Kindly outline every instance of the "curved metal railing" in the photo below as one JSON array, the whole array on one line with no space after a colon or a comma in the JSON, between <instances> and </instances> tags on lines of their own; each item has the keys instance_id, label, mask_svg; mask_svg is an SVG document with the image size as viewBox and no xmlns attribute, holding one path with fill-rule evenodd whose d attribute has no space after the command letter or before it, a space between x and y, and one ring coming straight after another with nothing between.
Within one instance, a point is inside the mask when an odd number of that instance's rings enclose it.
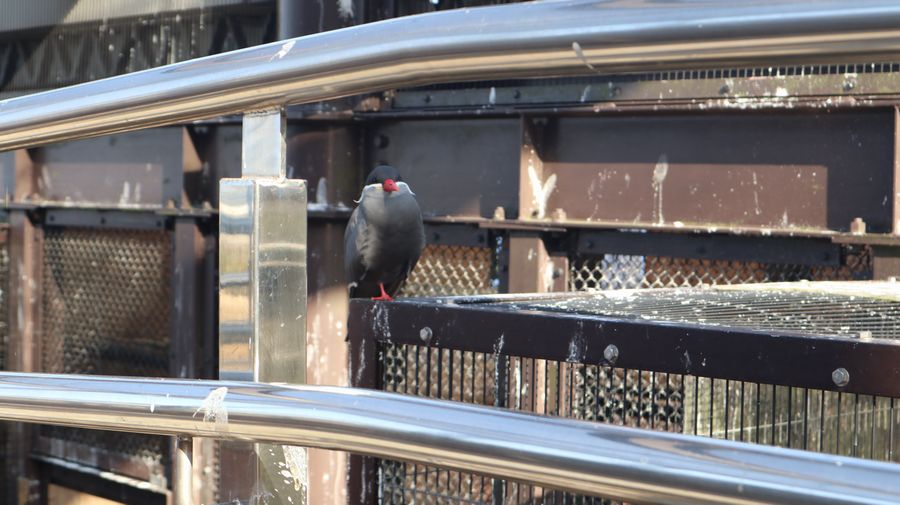
<instances>
[{"instance_id":1,"label":"curved metal railing","mask_svg":"<svg viewBox=\"0 0 900 505\"><path fill-rule=\"evenodd\" d=\"M286 386L241 382L173 380L14 373L0 373L0 419L164 435L209 437L230 440L282 443L347 451L485 474L570 491L643 503L676 504L893 504L900 495L900 466L858 459L541 416L494 408L359 389L318 386Z\"/></svg>"},{"instance_id":2,"label":"curved metal railing","mask_svg":"<svg viewBox=\"0 0 900 505\"><path fill-rule=\"evenodd\" d=\"M885 58L900 54L900 3L882 0L832 1L656 2L573 0L538 2L448 11L400 18L268 44L0 102L0 151L280 106L315 101L399 87L449 81L694 68L717 66L773 65L786 62L819 63L861 58Z\"/></svg>"},{"instance_id":3,"label":"curved metal railing","mask_svg":"<svg viewBox=\"0 0 900 505\"><path fill-rule=\"evenodd\" d=\"M0 102L0 150L7 150L393 88L449 81L706 67L891 58L900 54L900 3L874 0L713 3L579 0L532 3L452 11L402 18L289 40ZM1 373L0 378L0 418L98 429L295 444L344 450L474 472L631 501L665 503L893 503L900 494L900 467L889 464L543 417L481 407L346 388L277 386L253 383L107 378L60 375Z\"/></svg>"}]
</instances>

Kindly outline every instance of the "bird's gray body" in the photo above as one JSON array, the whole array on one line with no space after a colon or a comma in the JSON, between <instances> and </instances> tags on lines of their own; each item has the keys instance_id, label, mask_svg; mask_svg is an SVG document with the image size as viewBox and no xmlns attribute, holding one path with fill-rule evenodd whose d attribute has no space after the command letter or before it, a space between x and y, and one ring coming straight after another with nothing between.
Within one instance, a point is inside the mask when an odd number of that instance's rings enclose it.
<instances>
[{"instance_id":1,"label":"bird's gray body","mask_svg":"<svg viewBox=\"0 0 900 505\"><path fill-rule=\"evenodd\" d=\"M351 215L345 234L345 273L350 284L350 297L375 297L380 294L379 283L383 283L386 292L391 296L396 291L417 263L425 244L424 228L420 209L414 195L405 183L399 182L398 191L386 192L377 184L370 184L364 188L358 205Z\"/></svg>"}]
</instances>

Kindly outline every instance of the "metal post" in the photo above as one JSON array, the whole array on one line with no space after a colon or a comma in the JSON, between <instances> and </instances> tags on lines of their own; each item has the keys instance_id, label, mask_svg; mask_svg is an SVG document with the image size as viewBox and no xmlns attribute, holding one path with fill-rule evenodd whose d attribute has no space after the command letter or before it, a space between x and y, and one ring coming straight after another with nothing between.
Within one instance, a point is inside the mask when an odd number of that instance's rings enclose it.
<instances>
[{"instance_id":1,"label":"metal post","mask_svg":"<svg viewBox=\"0 0 900 505\"><path fill-rule=\"evenodd\" d=\"M285 150L285 116L281 109L244 115L242 150L242 179L222 179L220 186L220 309L220 379L304 384L306 375L306 325L307 303L306 276L306 181L286 179ZM223 444L220 498L225 501L243 500L300 505L307 503L308 476L306 449L257 443L252 450L245 444ZM227 395L227 388L216 393L223 399ZM214 405L219 397L209 399Z\"/></svg>"},{"instance_id":2,"label":"metal post","mask_svg":"<svg viewBox=\"0 0 900 505\"><path fill-rule=\"evenodd\" d=\"M193 438L187 437L176 437L176 442L173 475L173 491L174 505L193 505L193 470L192 466L193 456Z\"/></svg>"}]
</instances>

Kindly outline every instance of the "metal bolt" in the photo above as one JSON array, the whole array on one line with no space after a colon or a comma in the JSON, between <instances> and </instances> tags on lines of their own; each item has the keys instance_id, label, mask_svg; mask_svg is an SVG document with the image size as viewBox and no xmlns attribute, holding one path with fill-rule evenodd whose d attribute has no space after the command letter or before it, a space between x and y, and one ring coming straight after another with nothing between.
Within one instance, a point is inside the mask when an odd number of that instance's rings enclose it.
<instances>
[{"instance_id":1,"label":"metal bolt","mask_svg":"<svg viewBox=\"0 0 900 505\"><path fill-rule=\"evenodd\" d=\"M850 374L846 369L841 367L836 369L832 373L832 379L835 385L839 387L844 387L849 383L850 379Z\"/></svg>"},{"instance_id":2,"label":"metal bolt","mask_svg":"<svg viewBox=\"0 0 900 505\"><path fill-rule=\"evenodd\" d=\"M843 84L843 90L846 92L852 91L855 87L856 83L852 80L848 79Z\"/></svg>"},{"instance_id":3,"label":"metal bolt","mask_svg":"<svg viewBox=\"0 0 900 505\"><path fill-rule=\"evenodd\" d=\"M606 361L614 365L619 355L619 350L615 345L611 344L604 349L603 355Z\"/></svg>"},{"instance_id":4,"label":"metal bolt","mask_svg":"<svg viewBox=\"0 0 900 505\"><path fill-rule=\"evenodd\" d=\"M423 342L428 343L431 339L433 335L433 334L432 330L428 327L423 327L420 331L419 333L420 337Z\"/></svg>"},{"instance_id":5,"label":"metal bolt","mask_svg":"<svg viewBox=\"0 0 900 505\"><path fill-rule=\"evenodd\" d=\"M729 85L726 84L720 87L719 94L727 94L731 92L731 89Z\"/></svg>"}]
</instances>

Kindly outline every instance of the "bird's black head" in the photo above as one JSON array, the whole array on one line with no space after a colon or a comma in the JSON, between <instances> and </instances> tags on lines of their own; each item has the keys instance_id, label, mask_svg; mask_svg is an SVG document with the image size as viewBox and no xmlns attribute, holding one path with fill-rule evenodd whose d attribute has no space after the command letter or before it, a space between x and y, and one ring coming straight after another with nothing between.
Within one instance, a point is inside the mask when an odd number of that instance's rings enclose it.
<instances>
[{"instance_id":1,"label":"bird's black head","mask_svg":"<svg viewBox=\"0 0 900 505\"><path fill-rule=\"evenodd\" d=\"M380 165L371 172L367 178L366 185L375 184L381 184L384 191L389 192L398 191L396 183L401 180L399 172L393 167L389 165Z\"/></svg>"}]
</instances>

